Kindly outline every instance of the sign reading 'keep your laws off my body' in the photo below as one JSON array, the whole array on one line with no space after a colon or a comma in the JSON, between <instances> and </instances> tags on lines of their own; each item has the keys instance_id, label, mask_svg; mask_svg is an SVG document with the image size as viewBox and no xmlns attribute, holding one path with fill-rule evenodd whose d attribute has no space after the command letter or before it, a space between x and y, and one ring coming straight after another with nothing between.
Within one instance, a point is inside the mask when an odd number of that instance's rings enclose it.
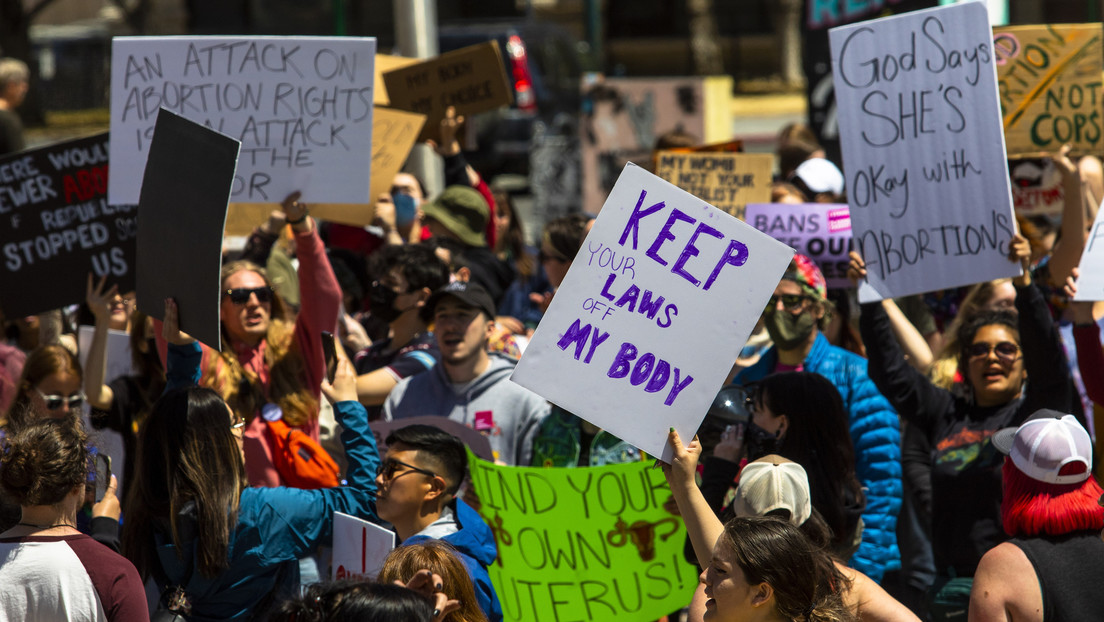
<instances>
[{"instance_id":1,"label":"sign reading 'keep your laws off my body'","mask_svg":"<svg viewBox=\"0 0 1104 622\"><path fill-rule=\"evenodd\" d=\"M1014 225L990 28L984 3L969 2L836 28L830 32L834 76L847 190L856 246L868 265L868 277L859 290L859 299L864 302L952 287L1019 274L1019 265L1006 260Z\"/></svg>"},{"instance_id":2,"label":"sign reading 'keep your laws off my body'","mask_svg":"<svg viewBox=\"0 0 1104 622\"><path fill-rule=\"evenodd\" d=\"M371 38L199 37L115 37L112 50L111 156L114 170L130 172L109 178L110 203L136 203L159 106L242 142L230 201L246 203L277 203L294 190L303 191L303 200L314 203L364 203L369 201L369 171L371 150L375 40Z\"/></svg>"},{"instance_id":3,"label":"sign reading 'keep your laws off my body'","mask_svg":"<svg viewBox=\"0 0 1104 622\"><path fill-rule=\"evenodd\" d=\"M556 404L648 452L669 461L668 428L673 426L683 438L692 438L793 255L793 250L707 203L630 163L622 172L511 378Z\"/></svg>"}]
</instances>

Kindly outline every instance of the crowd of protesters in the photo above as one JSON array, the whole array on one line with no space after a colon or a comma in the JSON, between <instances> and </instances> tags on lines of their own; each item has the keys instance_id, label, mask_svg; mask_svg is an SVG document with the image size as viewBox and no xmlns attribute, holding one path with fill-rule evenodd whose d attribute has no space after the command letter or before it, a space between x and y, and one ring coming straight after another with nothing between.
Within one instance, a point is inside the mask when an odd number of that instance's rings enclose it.
<instances>
[{"instance_id":1,"label":"crowd of protesters","mask_svg":"<svg viewBox=\"0 0 1104 622\"><path fill-rule=\"evenodd\" d=\"M398 174L389 193L375 198L375 223L367 228L316 221L295 192L237 249L226 250L220 284L221 349L201 345L179 328L177 302L166 299L164 321L154 321L135 308L133 296L89 275L84 305L27 318L2 318L5 337L0 350L0 619L213 620L502 620L504 614L487 571L496 558L495 540L469 487L464 441L430 424L393 428L381 456L372 424L433 414L486 436L494 460L503 465L584 468L651 459L638 448L508 380L590 230L591 218L577 213L545 223L532 247L508 193L494 190L465 160L456 135L464 119L449 111L432 146L444 161L447 188L432 196L411 173ZM815 261L797 254L785 273L695 440L669 436L674 458L663 470L689 537L688 559L702 567L699 589L684 612L654 612L657 620L1082 620L1104 609L1103 512L1092 455L1096 404L1104 404L1103 305L1074 302L1078 259L1104 188L1099 160L1062 150L1050 158L1062 175L1066 199L1061 216L1024 218L1007 247L1023 276L860 306L852 289L829 289ZM781 134L772 198L781 214L788 203L846 202L844 176L805 127L794 126ZM377 581L323 582L335 510L392 527L398 540ZM107 483L89 481L98 450L88 433L106 428L121 434L127 457ZM133 373L106 378L109 331L129 333ZM20 99L27 76L0 63L0 92ZM87 352L78 352L73 332L80 321L94 326ZM327 369L323 333L336 334L336 369ZM854 285L866 274L863 256L852 252L849 274Z\"/></svg>"}]
</instances>

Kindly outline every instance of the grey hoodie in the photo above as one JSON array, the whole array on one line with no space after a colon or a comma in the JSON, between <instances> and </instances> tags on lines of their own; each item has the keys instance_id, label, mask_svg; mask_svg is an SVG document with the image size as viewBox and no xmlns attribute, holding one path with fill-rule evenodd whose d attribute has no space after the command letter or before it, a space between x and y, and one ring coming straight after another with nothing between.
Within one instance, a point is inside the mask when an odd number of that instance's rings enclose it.
<instances>
[{"instance_id":1,"label":"grey hoodie","mask_svg":"<svg viewBox=\"0 0 1104 622\"><path fill-rule=\"evenodd\" d=\"M446 374L444 364L435 365L430 371L402 379L391 391L383 406L383 417L387 421L425 415L440 415L484 433L499 461L509 465L530 465L532 450L532 442L541 422L551 412L549 403L534 393L512 382L509 378L516 363L514 359L490 352L490 364L485 372L469 383L463 394L458 394Z\"/></svg>"}]
</instances>

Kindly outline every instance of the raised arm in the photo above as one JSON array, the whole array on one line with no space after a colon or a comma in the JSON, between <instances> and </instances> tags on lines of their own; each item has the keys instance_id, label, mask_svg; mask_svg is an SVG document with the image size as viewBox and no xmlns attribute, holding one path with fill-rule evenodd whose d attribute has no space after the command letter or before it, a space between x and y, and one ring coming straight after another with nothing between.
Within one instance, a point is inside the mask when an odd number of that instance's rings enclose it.
<instances>
[{"instance_id":1,"label":"raised arm","mask_svg":"<svg viewBox=\"0 0 1104 622\"><path fill-rule=\"evenodd\" d=\"M886 299L882 301L882 305L890 321L893 334L900 345L910 365L922 373L927 373L933 361L933 355L929 343L906 316L893 299Z\"/></svg>"},{"instance_id":2,"label":"raised arm","mask_svg":"<svg viewBox=\"0 0 1104 622\"><path fill-rule=\"evenodd\" d=\"M288 195L283 204L283 209L294 232L299 263L298 274L301 305L294 334L304 357L307 379L312 390L317 390L325 374L325 364L321 343L321 331L336 333L342 302L342 293L324 249L323 244L305 205L298 201L299 192Z\"/></svg>"},{"instance_id":3,"label":"raised arm","mask_svg":"<svg viewBox=\"0 0 1104 622\"><path fill-rule=\"evenodd\" d=\"M1051 158L1060 172L1063 184L1064 200L1060 239L1055 243L1050 260L1050 287L1061 287L1074 268L1079 262L1084 248L1085 238L1084 233L1086 226L1082 195L1082 185L1078 167L1069 158L1071 146L1067 144L1061 148L1060 152Z\"/></svg>"},{"instance_id":4,"label":"raised arm","mask_svg":"<svg viewBox=\"0 0 1104 622\"><path fill-rule=\"evenodd\" d=\"M672 428L669 433L668 442L673 447L673 456L671 464L663 464L662 469L685 524L692 545L700 566L704 568L711 563L713 547L724 530L723 524L710 507L695 482L695 474L701 447L696 438L687 446L683 445L677 432Z\"/></svg>"},{"instance_id":5,"label":"raised arm","mask_svg":"<svg viewBox=\"0 0 1104 622\"><path fill-rule=\"evenodd\" d=\"M897 341L894 337L888 315L880 303L861 304L860 331L868 353L868 375L882 395L887 399L900 415L926 430L930 429L932 422L950 408L953 398L950 393L933 385L925 376L906 362ZM855 282L865 275L865 265L857 252L852 252L849 274Z\"/></svg>"},{"instance_id":6,"label":"raised arm","mask_svg":"<svg viewBox=\"0 0 1104 622\"><path fill-rule=\"evenodd\" d=\"M90 272L87 278L86 303L95 318L95 328L84 368L84 390L91 407L102 410L110 410L114 400L113 390L105 384L107 352L106 348L110 319L110 301L117 292L117 285L114 285L105 292L103 288L106 281L106 275L94 284L94 277Z\"/></svg>"}]
</instances>

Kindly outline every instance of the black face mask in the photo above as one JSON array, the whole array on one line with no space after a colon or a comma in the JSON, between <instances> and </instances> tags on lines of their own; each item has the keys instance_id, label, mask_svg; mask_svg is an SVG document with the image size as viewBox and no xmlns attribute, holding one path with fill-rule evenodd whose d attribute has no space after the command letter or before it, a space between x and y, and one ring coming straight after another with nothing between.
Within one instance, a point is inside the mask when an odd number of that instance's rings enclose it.
<instances>
[{"instance_id":1,"label":"black face mask","mask_svg":"<svg viewBox=\"0 0 1104 622\"><path fill-rule=\"evenodd\" d=\"M370 287L368 293L371 314L386 323L390 323L399 317L404 311L395 309L394 304L398 295L391 287L379 282L373 282Z\"/></svg>"},{"instance_id":2,"label":"black face mask","mask_svg":"<svg viewBox=\"0 0 1104 622\"><path fill-rule=\"evenodd\" d=\"M745 442L747 449L748 460L753 461L768 455L777 453L780 445L780 440L777 435L769 432L749 420L747 424Z\"/></svg>"}]
</instances>

